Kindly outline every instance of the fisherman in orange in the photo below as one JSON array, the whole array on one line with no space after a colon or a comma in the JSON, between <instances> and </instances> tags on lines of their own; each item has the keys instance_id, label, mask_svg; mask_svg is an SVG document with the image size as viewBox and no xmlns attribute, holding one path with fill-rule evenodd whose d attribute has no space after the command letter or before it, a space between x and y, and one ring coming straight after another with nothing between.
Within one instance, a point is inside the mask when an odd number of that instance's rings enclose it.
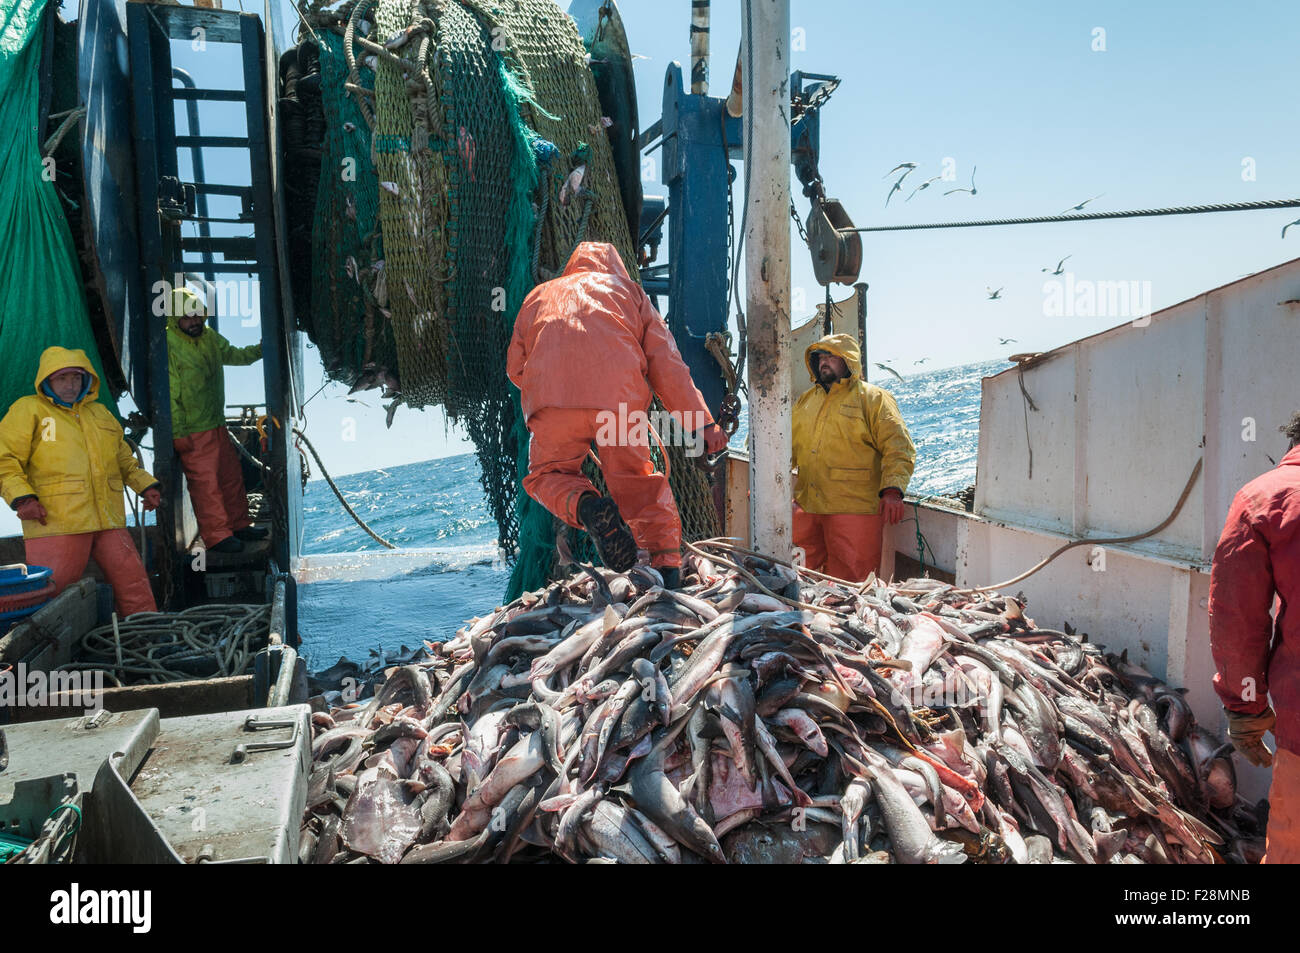
<instances>
[{"instance_id":1,"label":"fisherman in orange","mask_svg":"<svg viewBox=\"0 0 1300 953\"><path fill-rule=\"evenodd\" d=\"M36 393L17 399L0 422L0 493L22 521L27 563L51 568L57 592L80 579L92 557L113 589L118 615L157 611L157 607L143 563L125 526L124 485L138 493L145 510L155 510L161 503L160 484L140 466L111 410L97 400L100 381L84 351L51 346L43 352L34 384Z\"/></svg>"},{"instance_id":2,"label":"fisherman in orange","mask_svg":"<svg viewBox=\"0 0 1300 953\"><path fill-rule=\"evenodd\" d=\"M1273 768L1264 863L1300 863L1300 613L1296 608L1300 603L1300 415L1298 411L1283 428L1290 446L1276 468L1247 483L1234 497L1212 563L1209 597L1210 646L1216 667L1213 685L1225 707L1229 739L1241 756L1254 765ZM1277 752L1270 752L1263 740L1269 731L1274 735Z\"/></svg>"},{"instance_id":3,"label":"fisherman in orange","mask_svg":"<svg viewBox=\"0 0 1300 953\"><path fill-rule=\"evenodd\" d=\"M681 522L665 475L654 470L644 429L636 426L656 394L685 434L694 434L699 452L717 453L726 447L727 437L712 418L664 322L641 287L630 278L616 249L607 243L583 242L574 250L562 275L533 289L520 307L508 353L507 376L521 390L522 408L531 435L529 471L522 484L527 493L570 526L587 530L605 566L622 573L636 564L638 546L649 552L651 562L671 588L680 585ZM581 471L593 443L610 497L602 497ZM610 426L610 421L630 421L633 427Z\"/></svg>"},{"instance_id":4,"label":"fisherman in orange","mask_svg":"<svg viewBox=\"0 0 1300 953\"><path fill-rule=\"evenodd\" d=\"M863 378L859 347L850 335L836 334L821 338L806 350L805 361L814 385L799 398L792 411L792 467L796 470L793 533L794 545L802 549L804 566L847 581L859 582L880 569L884 525L898 523L904 515L903 494L914 468L915 448L893 396Z\"/></svg>"}]
</instances>

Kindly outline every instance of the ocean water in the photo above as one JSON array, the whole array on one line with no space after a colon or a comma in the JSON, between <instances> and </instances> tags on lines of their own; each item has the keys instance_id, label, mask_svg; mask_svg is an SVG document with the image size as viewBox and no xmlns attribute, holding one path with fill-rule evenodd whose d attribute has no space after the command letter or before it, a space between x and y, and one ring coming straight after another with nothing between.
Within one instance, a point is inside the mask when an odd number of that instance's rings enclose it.
<instances>
[{"instance_id":1,"label":"ocean water","mask_svg":"<svg viewBox=\"0 0 1300 953\"><path fill-rule=\"evenodd\" d=\"M313 670L329 666L342 655L362 663L372 651L391 652L450 637L464 622L499 605L510 573L497 557L495 527L479 485L479 469L472 453L432 461L367 471L335 479L350 504L377 533L408 551L397 560L377 556L384 549L364 533L343 510L323 479L309 481L304 498L304 553L343 565L349 581L329 580L307 583L299 587L299 622L303 652ZM894 394L917 449L916 468L908 490L918 495L955 494L975 481L981 379L1010 366L1000 360L883 380L872 380ZM748 422L746 410L732 445L744 447Z\"/></svg>"}]
</instances>

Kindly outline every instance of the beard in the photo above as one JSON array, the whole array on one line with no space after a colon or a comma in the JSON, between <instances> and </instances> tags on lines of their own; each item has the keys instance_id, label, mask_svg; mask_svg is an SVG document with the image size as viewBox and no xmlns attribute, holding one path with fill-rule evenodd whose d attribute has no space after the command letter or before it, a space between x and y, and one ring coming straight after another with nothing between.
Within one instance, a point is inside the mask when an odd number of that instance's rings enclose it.
<instances>
[{"instance_id":1,"label":"beard","mask_svg":"<svg viewBox=\"0 0 1300 953\"><path fill-rule=\"evenodd\" d=\"M199 337L204 331L204 323L200 323L191 330L184 327L180 328L183 332L192 337L195 338Z\"/></svg>"},{"instance_id":2,"label":"beard","mask_svg":"<svg viewBox=\"0 0 1300 953\"><path fill-rule=\"evenodd\" d=\"M818 380L820 384L830 385L840 379L840 375L831 367L821 367L818 372Z\"/></svg>"}]
</instances>

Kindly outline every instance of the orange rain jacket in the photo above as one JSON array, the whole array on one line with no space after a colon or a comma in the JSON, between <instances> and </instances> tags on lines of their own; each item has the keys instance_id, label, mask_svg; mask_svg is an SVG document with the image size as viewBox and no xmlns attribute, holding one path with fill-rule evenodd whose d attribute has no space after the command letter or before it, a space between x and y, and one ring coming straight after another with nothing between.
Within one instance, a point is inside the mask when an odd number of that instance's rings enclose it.
<instances>
[{"instance_id":1,"label":"orange rain jacket","mask_svg":"<svg viewBox=\"0 0 1300 953\"><path fill-rule=\"evenodd\" d=\"M543 407L616 410L624 403L628 411L647 409L653 392L670 412L704 414L686 418L690 431L696 419L706 424L713 420L681 357L669 329L642 288L630 278L615 247L607 243L583 242L573 252L562 275L533 289L521 304L508 354L507 375L522 392L522 409L526 419Z\"/></svg>"},{"instance_id":2,"label":"orange rain jacket","mask_svg":"<svg viewBox=\"0 0 1300 953\"><path fill-rule=\"evenodd\" d=\"M809 361L813 351L827 351L844 359L850 376L834 383L827 391L817 384L800 397L792 410L792 466L796 468L795 500L808 514L878 514L882 490L893 487L905 492L914 467L915 448L893 396L863 379L859 347L850 335L838 334L823 337L806 349L805 360L814 383L818 379Z\"/></svg>"},{"instance_id":3,"label":"orange rain jacket","mask_svg":"<svg viewBox=\"0 0 1300 953\"><path fill-rule=\"evenodd\" d=\"M83 350L49 347L42 354L34 386L37 393L17 399L0 422L0 493L6 503L35 494L48 513L45 525L33 520L22 521L23 533L27 539L125 528L124 485L140 494L158 482L140 466L123 437L123 429L108 408L97 400L100 382ZM75 367L90 375L90 387L70 408L58 404L40 389L46 378L60 369Z\"/></svg>"},{"instance_id":4,"label":"orange rain jacket","mask_svg":"<svg viewBox=\"0 0 1300 953\"><path fill-rule=\"evenodd\" d=\"M1209 595L1210 648L1217 668L1213 684L1226 709L1252 715L1264 712L1271 694L1277 719L1273 733L1278 745L1300 756L1300 615L1295 604L1300 598L1300 446L1285 454L1277 467L1252 480L1239 490L1232 501L1213 559ZM1270 615L1276 596L1279 603L1275 618Z\"/></svg>"}]
</instances>

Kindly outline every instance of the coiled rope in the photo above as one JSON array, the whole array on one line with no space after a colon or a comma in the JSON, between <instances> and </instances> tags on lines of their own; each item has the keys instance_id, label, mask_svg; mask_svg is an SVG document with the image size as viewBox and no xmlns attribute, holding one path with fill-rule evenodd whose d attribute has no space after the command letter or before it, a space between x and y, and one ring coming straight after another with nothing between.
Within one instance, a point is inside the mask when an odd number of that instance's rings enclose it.
<instances>
[{"instance_id":1,"label":"coiled rope","mask_svg":"<svg viewBox=\"0 0 1300 953\"><path fill-rule=\"evenodd\" d=\"M177 613L138 613L93 629L83 637L77 661L58 666L58 670L101 671L116 685L183 681L206 677L226 677L244 674L256 650L269 636L271 605L206 605L192 607Z\"/></svg>"}]
</instances>

